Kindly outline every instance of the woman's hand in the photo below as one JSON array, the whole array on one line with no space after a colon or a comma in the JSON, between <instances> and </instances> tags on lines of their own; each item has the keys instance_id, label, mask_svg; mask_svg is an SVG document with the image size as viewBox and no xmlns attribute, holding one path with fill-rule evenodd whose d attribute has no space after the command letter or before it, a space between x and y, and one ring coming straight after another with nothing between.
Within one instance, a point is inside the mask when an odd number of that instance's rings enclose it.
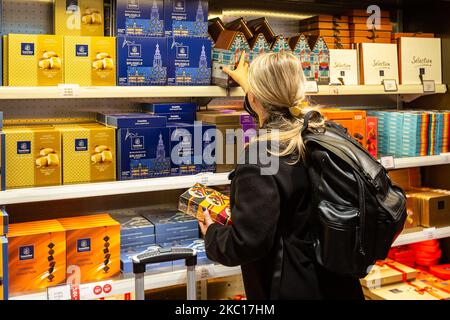
<instances>
[{"instance_id":1,"label":"woman's hand","mask_svg":"<svg viewBox=\"0 0 450 320\"><path fill-rule=\"evenodd\" d=\"M205 236L208 229L210 225L214 223L210 216L208 209L204 209L203 211L204 215L204 221L199 221L199 225L201 230L202 235Z\"/></svg>"},{"instance_id":2,"label":"woman's hand","mask_svg":"<svg viewBox=\"0 0 450 320\"><path fill-rule=\"evenodd\" d=\"M241 86L245 93L248 93L249 88L248 81L248 72L249 66L248 62L245 61L246 53L247 52L243 51L240 58L238 65L235 70L230 70L229 68L225 67L223 68L223 72L224 72L228 75Z\"/></svg>"}]
</instances>

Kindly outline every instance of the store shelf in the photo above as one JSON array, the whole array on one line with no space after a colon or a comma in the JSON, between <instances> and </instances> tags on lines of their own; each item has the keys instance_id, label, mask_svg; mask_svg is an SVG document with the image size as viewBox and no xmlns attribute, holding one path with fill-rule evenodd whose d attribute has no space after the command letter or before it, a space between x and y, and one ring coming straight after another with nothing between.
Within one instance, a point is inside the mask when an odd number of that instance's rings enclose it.
<instances>
[{"instance_id":1,"label":"store shelf","mask_svg":"<svg viewBox=\"0 0 450 320\"><path fill-rule=\"evenodd\" d=\"M429 93L424 93L422 85L398 85L398 91L394 92L386 92L383 85L366 85L346 86L342 86L320 85L318 93L309 93L306 95L315 96L352 95L391 95L395 94L404 95L420 95L431 94ZM230 97L243 97L245 92L240 88L230 88ZM436 90L434 93L447 93L447 86L444 84L436 85Z\"/></svg>"},{"instance_id":2,"label":"store shelf","mask_svg":"<svg viewBox=\"0 0 450 320\"><path fill-rule=\"evenodd\" d=\"M204 173L196 175L136 180L72 185L19 189L8 190L0 192L0 205L6 205L24 203L30 203L44 201L51 201L83 198L127 194L182 189L186 189L199 182L206 185L211 186L225 185L231 183L228 179L228 173Z\"/></svg>"},{"instance_id":3,"label":"store shelf","mask_svg":"<svg viewBox=\"0 0 450 320\"><path fill-rule=\"evenodd\" d=\"M166 287L184 284L186 283L186 270L180 270L171 272L158 274L148 275L145 276L145 290L149 290ZM220 265L207 265L197 267L196 273L197 275L197 280L204 280L216 278L227 277L241 274L241 267L227 267ZM133 276L123 279L115 280L111 282L112 289L109 295L114 295L130 293L134 292L135 284ZM47 291L42 291L40 292L24 295L10 297L10 300L47 300L48 298ZM87 294L88 299L95 299L94 294ZM92 284L80 285L81 292L83 286L88 286L92 287Z\"/></svg>"},{"instance_id":4,"label":"store shelf","mask_svg":"<svg viewBox=\"0 0 450 320\"><path fill-rule=\"evenodd\" d=\"M450 227L434 228L425 228L421 230L412 232L406 229L396 240L393 245L393 247L398 246L429 240L436 239L440 239L450 237Z\"/></svg>"},{"instance_id":5,"label":"store shelf","mask_svg":"<svg viewBox=\"0 0 450 320\"><path fill-rule=\"evenodd\" d=\"M380 160L383 165L388 169L400 169L417 167L432 166L439 165L450 164L450 153L442 153L442 154L434 156L411 157L405 158L393 158L393 167L392 164L392 157L384 157Z\"/></svg>"},{"instance_id":6,"label":"store shelf","mask_svg":"<svg viewBox=\"0 0 450 320\"><path fill-rule=\"evenodd\" d=\"M0 99L59 99L72 98L81 99L110 98L163 98L200 97L227 97L228 93L226 89L216 86L139 86L135 87L129 86L122 87L118 86L104 87L82 87L68 85L61 87L0 87Z\"/></svg>"}]
</instances>

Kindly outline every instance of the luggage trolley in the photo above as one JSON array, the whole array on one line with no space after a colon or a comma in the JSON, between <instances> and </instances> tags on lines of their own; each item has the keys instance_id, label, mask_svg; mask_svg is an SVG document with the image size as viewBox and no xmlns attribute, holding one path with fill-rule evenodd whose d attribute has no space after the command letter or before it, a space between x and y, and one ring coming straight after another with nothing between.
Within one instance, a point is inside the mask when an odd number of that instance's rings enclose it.
<instances>
[{"instance_id":1,"label":"luggage trolley","mask_svg":"<svg viewBox=\"0 0 450 320\"><path fill-rule=\"evenodd\" d=\"M187 269L187 300L196 300L196 277L195 270L197 263L197 254L196 250L189 248L159 248L153 251L144 252L135 256L132 258L133 264L133 272L135 276L135 288L136 300L145 300L145 292L144 275L146 270L146 266L157 263L174 261L179 260L185 260Z\"/></svg>"}]
</instances>

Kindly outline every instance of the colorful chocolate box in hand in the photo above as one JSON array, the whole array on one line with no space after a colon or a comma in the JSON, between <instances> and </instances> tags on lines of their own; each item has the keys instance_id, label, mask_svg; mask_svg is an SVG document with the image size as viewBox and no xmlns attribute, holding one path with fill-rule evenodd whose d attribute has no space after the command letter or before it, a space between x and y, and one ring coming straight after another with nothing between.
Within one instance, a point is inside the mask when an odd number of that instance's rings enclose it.
<instances>
[{"instance_id":1,"label":"colorful chocolate box in hand","mask_svg":"<svg viewBox=\"0 0 450 320\"><path fill-rule=\"evenodd\" d=\"M198 37L208 37L208 1L204 0L164 0L164 14L165 36Z\"/></svg>"},{"instance_id":2,"label":"colorful chocolate box in hand","mask_svg":"<svg viewBox=\"0 0 450 320\"><path fill-rule=\"evenodd\" d=\"M160 37L164 36L164 0L144 0L138 1L134 0L118 0L116 6L116 31L118 35L122 35L146 37Z\"/></svg>"},{"instance_id":3,"label":"colorful chocolate box in hand","mask_svg":"<svg viewBox=\"0 0 450 320\"><path fill-rule=\"evenodd\" d=\"M227 196L222 194L215 190L198 183L195 185L180 196L179 205L179 210L194 217L200 221L204 221L204 209L208 210L212 219L216 222L223 225L232 225L230 206L230 198Z\"/></svg>"}]
</instances>

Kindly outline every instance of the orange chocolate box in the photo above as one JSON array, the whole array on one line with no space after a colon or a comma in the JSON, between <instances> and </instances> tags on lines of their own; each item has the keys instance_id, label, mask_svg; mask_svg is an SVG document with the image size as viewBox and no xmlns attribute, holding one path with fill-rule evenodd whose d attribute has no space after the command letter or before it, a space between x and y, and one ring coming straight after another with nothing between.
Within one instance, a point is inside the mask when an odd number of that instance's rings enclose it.
<instances>
[{"instance_id":1,"label":"orange chocolate box","mask_svg":"<svg viewBox=\"0 0 450 320\"><path fill-rule=\"evenodd\" d=\"M79 279L81 283L108 279L117 275L120 271L120 224L107 214L58 219L66 231L67 253L67 265L69 269L73 266L79 269ZM74 281L78 280L75 277Z\"/></svg>"},{"instance_id":2,"label":"orange chocolate box","mask_svg":"<svg viewBox=\"0 0 450 320\"><path fill-rule=\"evenodd\" d=\"M56 220L47 220L42 221L12 224L9 225L9 231L7 235L9 243L8 248L9 290L11 295L38 290L44 289L50 286L55 286L65 282L66 276L66 238L65 231L61 224Z\"/></svg>"},{"instance_id":3,"label":"orange chocolate box","mask_svg":"<svg viewBox=\"0 0 450 320\"><path fill-rule=\"evenodd\" d=\"M335 122L339 124L347 129L349 134L350 135L363 145L366 145L366 112L362 110L355 110L329 109L325 108L320 110L327 120Z\"/></svg>"}]
</instances>

